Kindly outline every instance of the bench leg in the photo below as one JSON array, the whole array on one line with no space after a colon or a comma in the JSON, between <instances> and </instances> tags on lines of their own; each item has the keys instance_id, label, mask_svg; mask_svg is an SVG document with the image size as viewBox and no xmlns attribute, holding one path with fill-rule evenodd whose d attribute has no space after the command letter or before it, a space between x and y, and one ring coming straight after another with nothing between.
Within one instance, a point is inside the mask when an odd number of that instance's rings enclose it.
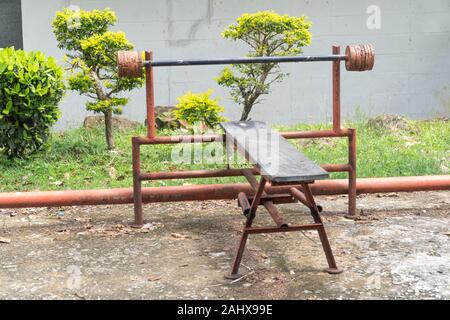
<instances>
[{"instance_id":1,"label":"bench leg","mask_svg":"<svg viewBox=\"0 0 450 320\"><path fill-rule=\"evenodd\" d=\"M311 191L308 184L302 184L305 194L306 198L310 205L311 214L313 218L315 223L321 224L321 226L317 229L322 245L328 264L329 268L325 269L325 271L331 274L337 274L342 273L342 269L338 268L335 259L324 227L323 222Z\"/></svg>"},{"instance_id":2,"label":"bench leg","mask_svg":"<svg viewBox=\"0 0 450 320\"><path fill-rule=\"evenodd\" d=\"M240 265L245 248L248 237L247 229L251 227L256 214L257 209L261 199L267 180L262 176L257 190L252 202L250 210L239 244L233 264L232 269L230 274L226 274L224 278L231 279L236 279L240 277L238 273Z\"/></svg>"},{"instance_id":3,"label":"bench leg","mask_svg":"<svg viewBox=\"0 0 450 320\"><path fill-rule=\"evenodd\" d=\"M240 277L238 273L240 265L245 248L248 237L248 233L244 230L241 237L238 248L232 267L231 273L225 275L225 278L230 279L236 279Z\"/></svg>"}]
</instances>

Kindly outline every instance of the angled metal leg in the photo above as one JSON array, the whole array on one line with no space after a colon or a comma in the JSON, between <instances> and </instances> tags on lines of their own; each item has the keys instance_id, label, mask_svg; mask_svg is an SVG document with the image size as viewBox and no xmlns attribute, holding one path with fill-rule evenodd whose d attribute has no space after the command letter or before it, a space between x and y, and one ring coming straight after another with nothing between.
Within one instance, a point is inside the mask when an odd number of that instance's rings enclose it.
<instances>
[{"instance_id":1,"label":"angled metal leg","mask_svg":"<svg viewBox=\"0 0 450 320\"><path fill-rule=\"evenodd\" d=\"M257 190L252 202L251 206L243 232L240 239L238 248L233 264L232 269L230 274L225 275L225 278L230 279L235 279L240 277L238 273L240 265L245 248L249 233L247 232L247 228L251 227L256 214L257 209L265 187L267 180L262 176Z\"/></svg>"},{"instance_id":2,"label":"angled metal leg","mask_svg":"<svg viewBox=\"0 0 450 320\"><path fill-rule=\"evenodd\" d=\"M325 269L325 271L331 274L337 274L342 273L342 269L338 268L327 236L323 222L311 191L308 184L302 184L305 194L307 200L310 204L311 214L313 218L315 223L320 223L321 225L317 229L323 248L328 264L329 268Z\"/></svg>"}]
</instances>

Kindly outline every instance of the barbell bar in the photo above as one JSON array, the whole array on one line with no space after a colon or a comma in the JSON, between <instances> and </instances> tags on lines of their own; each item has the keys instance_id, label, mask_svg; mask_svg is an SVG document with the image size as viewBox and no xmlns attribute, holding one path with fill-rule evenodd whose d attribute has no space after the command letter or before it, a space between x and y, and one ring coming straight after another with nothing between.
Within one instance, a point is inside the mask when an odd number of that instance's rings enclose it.
<instances>
[{"instance_id":1,"label":"barbell bar","mask_svg":"<svg viewBox=\"0 0 450 320\"><path fill-rule=\"evenodd\" d=\"M165 60L143 60L140 52L136 51L119 51L117 55L117 64L120 77L136 78L142 76L143 72L143 67L148 66L154 67L177 66L210 65L239 64L262 63L276 63L299 62L337 61L345 61L345 66L348 71L363 71L372 70L374 63L374 50L372 45L351 45L346 47L345 55L306 56L256 57L227 58L207 59L187 59Z\"/></svg>"}]
</instances>

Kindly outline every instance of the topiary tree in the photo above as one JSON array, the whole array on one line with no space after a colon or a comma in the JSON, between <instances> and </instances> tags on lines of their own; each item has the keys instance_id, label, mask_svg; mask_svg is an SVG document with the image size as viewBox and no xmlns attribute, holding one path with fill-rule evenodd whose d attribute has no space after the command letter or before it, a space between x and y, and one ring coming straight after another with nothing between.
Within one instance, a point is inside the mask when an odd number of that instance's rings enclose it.
<instances>
[{"instance_id":1,"label":"topiary tree","mask_svg":"<svg viewBox=\"0 0 450 320\"><path fill-rule=\"evenodd\" d=\"M60 114L58 105L65 92L63 77L63 71L53 58L48 58L40 52L26 52L22 50L14 50L14 48L0 49L0 147L9 157L23 157L39 149L48 139L50 132L50 128L57 120Z\"/></svg>"},{"instance_id":2,"label":"topiary tree","mask_svg":"<svg viewBox=\"0 0 450 320\"><path fill-rule=\"evenodd\" d=\"M66 58L71 74L68 78L69 88L91 98L86 104L87 110L104 114L106 143L110 150L115 147L112 128L112 114L122 114L122 107L128 103L128 99L120 95L121 92L130 91L143 85L143 78L134 79L117 77L116 60L117 52L121 50L130 50L134 47L127 39L123 32L115 32L107 30L117 22L116 14L110 9L88 11L80 10L75 11L67 8L57 13L53 23L53 31L58 42L58 47L68 51Z\"/></svg>"},{"instance_id":3,"label":"topiary tree","mask_svg":"<svg viewBox=\"0 0 450 320\"><path fill-rule=\"evenodd\" d=\"M231 25L223 31L222 37L236 41L240 40L250 46L250 50L246 55L250 57L269 56L280 56L297 55L301 53L303 47L309 45L311 41L311 35L309 31L311 23L306 16L294 17L286 15L280 15L272 11L265 11L252 14L244 14L237 19L237 23ZM263 64L241 64L223 69L217 80L218 84L231 89L231 95L234 101L242 105L243 109L240 121L247 120L251 110L255 104L259 103L260 95L269 94L270 84L281 81L287 74L281 73L278 63L265 63Z\"/></svg>"},{"instance_id":4,"label":"topiary tree","mask_svg":"<svg viewBox=\"0 0 450 320\"><path fill-rule=\"evenodd\" d=\"M206 92L196 94L189 91L178 98L178 103L175 107L173 114L179 121L183 121L192 126L198 123L203 124L210 128L212 128L222 121L227 120L219 114L224 111L224 107L220 105L218 98L214 99L211 99L212 91L211 89Z\"/></svg>"}]
</instances>

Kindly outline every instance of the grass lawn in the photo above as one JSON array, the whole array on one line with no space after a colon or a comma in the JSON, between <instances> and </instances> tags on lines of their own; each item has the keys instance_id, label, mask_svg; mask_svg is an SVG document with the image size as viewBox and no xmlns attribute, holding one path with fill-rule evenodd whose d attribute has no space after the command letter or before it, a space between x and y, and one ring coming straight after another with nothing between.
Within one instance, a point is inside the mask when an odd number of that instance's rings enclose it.
<instances>
[{"instance_id":1,"label":"grass lawn","mask_svg":"<svg viewBox=\"0 0 450 320\"><path fill-rule=\"evenodd\" d=\"M145 135L145 127L133 130L115 132L117 150L111 152L106 149L102 128L87 130L82 128L54 134L47 148L26 159L9 159L0 154L0 191L22 191L132 187L131 152L131 137L135 135ZM357 128L358 177L375 177L429 175L447 174L450 161L450 124L448 120L435 120L431 121L405 121L399 126L395 124L391 126L373 121L361 121L345 125ZM292 140L300 150L318 163L347 163L347 146L345 138L324 139ZM142 171L184 170L191 168L220 168L224 166L214 164L176 165L171 162L172 145L157 145L155 146L142 146ZM235 178L212 178L145 182L143 186L175 185L201 183L214 183L244 181L240 176ZM279 130L313 130L330 128L324 125L306 125L302 124L288 127L275 127ZM340 178L347 177L345 173L334 173L331 178Z\"/></svg>"}]
</instances>

